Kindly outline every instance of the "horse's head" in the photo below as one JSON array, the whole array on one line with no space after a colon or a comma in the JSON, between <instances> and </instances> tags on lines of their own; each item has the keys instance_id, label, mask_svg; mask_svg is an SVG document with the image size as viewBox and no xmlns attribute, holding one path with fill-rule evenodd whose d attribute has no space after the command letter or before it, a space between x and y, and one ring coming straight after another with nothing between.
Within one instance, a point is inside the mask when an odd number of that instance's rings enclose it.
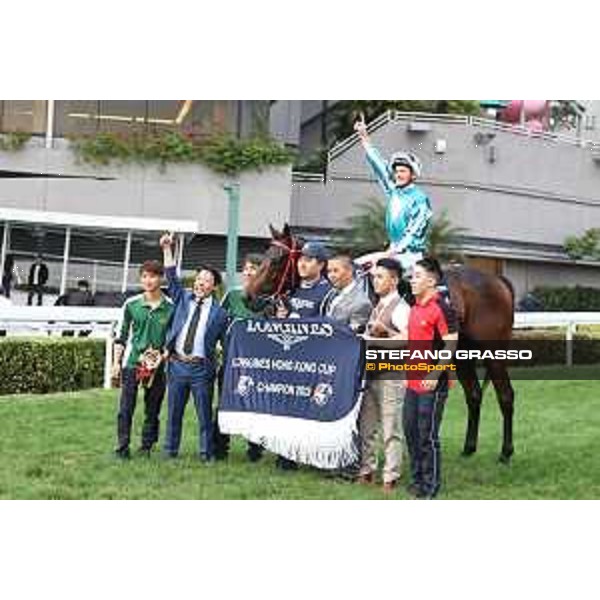
<instances>
[{"instance_id":1,"label":"horse's head","mask_svg":"<svg viewBox=\"0 0 600 600\"><path fill-rule=\"evenodd\" d=\"M272 238L264 259L250 285L248 291L249 295L253 297L268 295L277 298L285 294L296 286L298 277L297 272L297 263L303 243L301 239L292 235L290 226L286 223L281 231L277 231L273 226L269 225Z\"/></svg>"}]
</instances>

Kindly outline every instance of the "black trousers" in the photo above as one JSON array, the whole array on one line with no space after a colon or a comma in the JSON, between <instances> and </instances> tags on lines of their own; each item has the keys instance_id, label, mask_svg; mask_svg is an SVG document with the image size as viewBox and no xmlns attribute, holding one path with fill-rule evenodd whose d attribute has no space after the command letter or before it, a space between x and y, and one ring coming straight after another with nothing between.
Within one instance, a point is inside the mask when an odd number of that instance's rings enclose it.
<instances>
[{"instance_id":1,"label":"black trousers","mask_svg":"<svg viewBox=\"0 0 600 600\"><path fill-rule=\"evenodd\" d=\"M441 483L441 453L439 437L439 431L448 390L423 393L418 394L411 389L407 389L403 409L403 428L410 461L412 482L423 494L433 497L438 493Z\"/></svg>"},{"instance_id":2,"label":"black trousers","mask_svg":"<svg viewBox=\"0 0 600 600\"><path fill-rule=\"evenodd\" d=\"M8 298L10 298L12 281L12 275L5 275L2 279L2 293Z\"/></svg>"},{"instance_id":3,"label":"black trousers","mask_svg":"<svg viewBox=\"0 0 600 600\"><path fill-rule=\"evenodd\" d=\"M215 457L220 460L227 459L230 451L231 439L230 435L222 433L220 430L218 422L218 414L213 423L213 439L215 451ZM247 449L246 453L247 457L250 461L256 461L260 459L264 453L264 449L261 445L248 441Z\"/></svg>"},{"instance_id":4,"label":"black trousers","mask_svg":"<svg viewBox=\"0 0 600 600\"><path fill-rule=\"evenodd\" d=\"M164 369L161 365L155 375L151 386L145 389L144 395L145 415L142 432L141 448L149 451L159 438L159 417L166 386ZM139 384L136 380L135 369L127 367L123 369L122 384L117 422L118 442L117 452L123 452L129 449L132 423L136 405Z\"/></svg>"},{"instance_id":5,"label":"black trousers","mask_svg":"<svg viewBox=\"0 0 600 600\"><path fill-rule=\"evenodd\" d=\"M28 295L28 305L33 305L33 299L34 295L37 295L37 305L40 306L42 305L42 302L44 290L44 286L38 285L34 285L30 287Z\"/></svg>"}]
</instances>

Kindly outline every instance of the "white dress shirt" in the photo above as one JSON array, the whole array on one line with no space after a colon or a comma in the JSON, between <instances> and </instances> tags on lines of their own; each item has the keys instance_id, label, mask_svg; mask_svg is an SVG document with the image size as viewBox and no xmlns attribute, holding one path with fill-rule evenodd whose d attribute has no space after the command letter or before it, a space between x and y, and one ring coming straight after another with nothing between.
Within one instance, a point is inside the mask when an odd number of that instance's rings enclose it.
<instances>
[{"instance_id":1,"label":"white dress shirt","mask_svg":"<svg viewBox=\"0 0 600 600\"><path fill-rule=\"evenodd\" d=\"M39 283L39 276L41 269L41 265L36 263L35 265L34 263L33 276L33 285L38 285Z\"/></svg>"},{"instance_id":2,"label":"white dress shirt","mask_svg":"<svg viewBox=\"0 0 600 600\"><path fill-rule=\"evenodd\" d=\"M204 340L208 318L213 301L212 296L205 298L202 304L200 317L197 328L193 346L193 350L191 356L205 358L205 353ZM195 301L190 301L188 308L188 315L184 326L177 337L175 345L175 351L181 355L185 355L184 347L187 334L192 318L195 309L197 305Z\"/></svg>"}]
</instances>

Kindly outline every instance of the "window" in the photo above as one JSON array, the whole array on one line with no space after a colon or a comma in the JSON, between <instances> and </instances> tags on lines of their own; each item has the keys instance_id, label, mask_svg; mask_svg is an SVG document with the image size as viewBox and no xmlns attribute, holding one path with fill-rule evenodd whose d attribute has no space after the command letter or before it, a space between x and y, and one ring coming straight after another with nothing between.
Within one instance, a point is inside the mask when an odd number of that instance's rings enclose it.
<instances>
[{"instance_id":1,"label":"window","mask_svg":"<svg viewBox=\"0 0 600 600\"><path fill-rule=\"evenodd\" d=\"M100 105L100 101L94 100L64 100L55 102L54 131L54 135L58 137L62 137L79 134L92 134L98 131L99 123L97 117L99 113Z\"/></svg>"},{"instance_id":2,"label":"window","mask_svg":"<svg viewBox=\"0 0 600 600\"><path fill-rule=\"evenodd\" d=\"M55 136L61 137L80 134L91 134L102 131L123 133L140 132L154 132L168 130L181 130L198 135L209 135L216 132L226 132L243 137L268 132L269 120L269 101L191 100L64 100L55 102Z\"/></svg>"},{"instance_id":3,"label":"window","mask_svg":"<svg viewBox=\"0 0 600 600\"><path fill-rule=\"evenodd\" d=\"M44 134L46 129L47 107L47 101L43 100L6 100L0 102L0 131L5 132L14 132L18 131L27 132L33 134Z\"/></svg>"},{"instance_id":4,"label":"window","mask_svg":"<svg viewBox=\"0 0 600 600\"><path fill-rule=\"evenodd\" d=\"M595 130L596 128L596 116L594 115L587 115L585 118L585 129L588 130Z\"/></svg>"},{"instance_id":5,"label":"window","mask_svg":"<svg viewBox=\"0 0 600 600\"><path fill-rule=\"evenodd\" d=\"M99 128L101 131L117 133L129 133L133 131L142 132L146 129L148 114L148 101L142 100L101 100L99 103Z\"/></svg>"}]
</instances>

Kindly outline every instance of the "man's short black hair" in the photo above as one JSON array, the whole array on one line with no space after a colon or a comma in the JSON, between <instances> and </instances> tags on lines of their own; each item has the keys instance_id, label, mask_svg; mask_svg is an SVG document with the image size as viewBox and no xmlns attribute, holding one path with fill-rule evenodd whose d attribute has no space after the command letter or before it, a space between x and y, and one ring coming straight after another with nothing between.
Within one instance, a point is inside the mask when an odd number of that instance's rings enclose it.
<instances>
[{"instance_id":1,"label":"man's short black hair","mask_svg":"<svg viewBox=\"0 0 600 600\"><path fill-rule=\"evenodd\" d=\"M222 281L222 277L220 272L215 268L211 266L207 265L202 265L197 268L196 272L197 274L204 270L210 272L213 277L215 287L221 286Z\"/></svg>"},{"instance_id":2,"label":"man's short black hair","mask_svg":"<svg viewBox=\"0 0 600 600\"><path fill-rule=\"evenodd\" d=\"M89 284L87 280L83 279L77 281L77 285L78 287L87 289L89 288Z\"/></svg>"},{"instance_id":3,"label":"man's short black hair","mask_svg":"<svg viewBox=\"0 0 600 600\"><path fill-rule=\"evenodd\" d=\"M334 254L331 258L327 259L330 261L338 260L337 261L341 262L347 266L351 268L353 268L353 260L350 254L348 253L340 253L342 252Z\"/></svg>"},{"instance_id":4,"label":"man's short black hair","mask_svg":"<svg viewBox=\"0 0 600 600\"><path fill-rule=\"evenodd\" d=\"M396 277L397 277L399 281L402 277L403 270L401 264L396 260L389 257L385 257L380 259L376 262L376 266L384 268L390 272Z\"/></svg>"},{"instance_id":5,"label":"man's short black hair","mask_svg":"<svg viewBox=\"0 0 600 600\"><path fill-rule=\"evenodd\" d=\"M438 282L442 279L443 273L439 261L435 258L431 256L428 256L423 258L416 262L416 264L435 277Z\"/></svg>"}]
</instances>

